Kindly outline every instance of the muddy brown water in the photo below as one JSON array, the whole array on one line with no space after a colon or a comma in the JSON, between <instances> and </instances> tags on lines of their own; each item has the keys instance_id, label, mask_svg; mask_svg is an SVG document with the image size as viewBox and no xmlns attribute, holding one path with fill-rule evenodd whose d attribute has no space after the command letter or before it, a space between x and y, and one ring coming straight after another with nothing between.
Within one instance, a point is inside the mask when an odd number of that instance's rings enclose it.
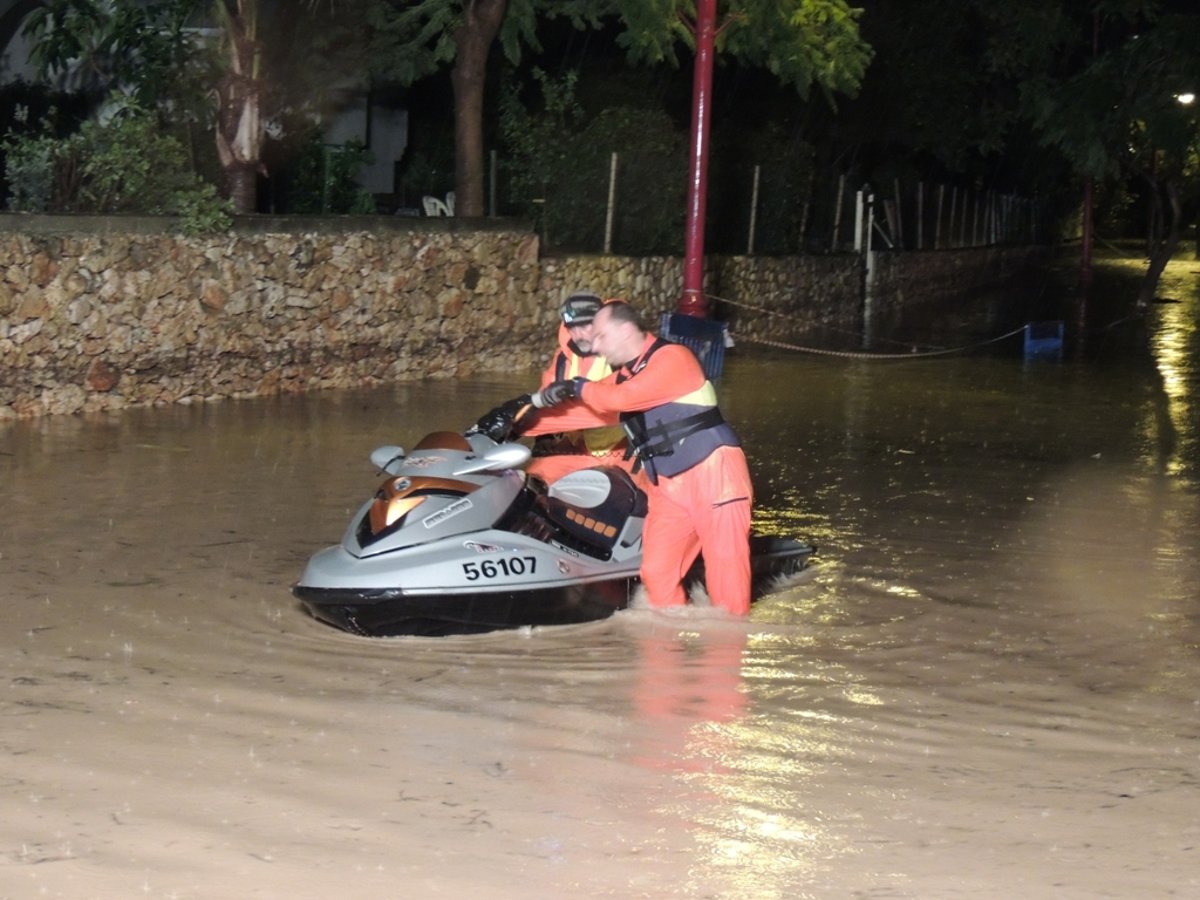
<instances>
[{"instance_id":1,"label":"muddy brown water","mask_svg":"<svg viewBox=\"0 0 1200 900\"><path fill-rule=\"evenodd\" d=\"M821 545L819 561L799 583L759 602L745 622L695 607L670 614L634 608L597 624L450 638L366 639L337 632L307 617L288 592L309 553L337 540L350 514L376 483L366 455L378 443L412 443L429 429L456 428L527 385L529 375L0 424L0 587L4 601L0 751L0 898L648 897L712 898L885 897L1180 897L1200 894L1200 550L1197 272L1174 269L1136 347L1064 362L1029 364L1012 352L892 362L788 354L734 353L721 386L722 406L744 436L756 479L759 528L806 537Z\"/></svg>"}]
</instances>

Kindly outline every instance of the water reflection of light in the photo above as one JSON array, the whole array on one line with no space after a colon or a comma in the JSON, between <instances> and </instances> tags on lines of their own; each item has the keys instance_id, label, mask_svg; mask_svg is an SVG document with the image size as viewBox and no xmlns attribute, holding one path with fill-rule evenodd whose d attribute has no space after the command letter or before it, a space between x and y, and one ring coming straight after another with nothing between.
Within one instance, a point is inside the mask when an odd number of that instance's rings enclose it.
<instances>
[{"instance_id":1,"label":"water reflection of light","mask_svg":"<svg viewBox=\"0 0 1200 900\"><path fill-rule=\"evenodd\" d=\"M805 800L810 785L840 768L849 753L844 734L854 726L844 704L840 713L805 699L838 688L852 706L874 705L879 699L839 664L803 654L804 665L782 665L780 650L806 644L793 632L716 633L685 628L676 633L645 636L640 642L643 691L637 693L641 738L633 757L638 764L664 768L691 788L658 811L686 825L695 846L685 894L734 898L780 898L797 896L795 886L812 880L836 859L857 851L839 825L830 823L826 811ZM759 703L775 710L767 717L755 713Z\"/></svg>"},{"instance_id":2,"label":"water reflection of light","mask_svg":"<svg viewBox=\"0 0 1200 900\"><path fill-rule=\"evenodd\" d=\"M883 706L885 702L876 694L854 688L848 688L845 692L845 697L852 702L862 705Z\"/></svg>"},{"instance_id":3,"label":"water reflection of light","mask_svg":"<svg viewBox=\"0 0 1200 900\"><path fill-rule=\"evenodd\" d=\"M810 880L832 860L857 851L822 821L819 813L804 814L785 808L764 806L762 797L729 797L719 807L725 815L708 817L697 834L697 857L690 873L695 887L703 893L720 884L719 896L733 898L780 898L797 896L796 886ZM785 803L796 798L779 798Z\"/></svg>"},{"instance_id":4,"label":"water reflection of light","mask_svg":"<svg viewBox=\"0 0 1200 900\"><path fill-rule=\"evenodd\" d=\"M1194 366L1189 349L1196 344L1196 275L1200 274L1200 263L1172 262L1164 273L1160 287L1165 296L1175 302L1156 304L1156 321L1151 343L1151 348L1161 380L1166 402L1166 416L1174 433L1174 440L1163 442L1163 435L1157 435L1157 448L1169 448L1165 454L1165 469L1168 474L1181 474L1190 459L1188 448L1194 443L1192 402Z\"/></svg>"}]
</instances>

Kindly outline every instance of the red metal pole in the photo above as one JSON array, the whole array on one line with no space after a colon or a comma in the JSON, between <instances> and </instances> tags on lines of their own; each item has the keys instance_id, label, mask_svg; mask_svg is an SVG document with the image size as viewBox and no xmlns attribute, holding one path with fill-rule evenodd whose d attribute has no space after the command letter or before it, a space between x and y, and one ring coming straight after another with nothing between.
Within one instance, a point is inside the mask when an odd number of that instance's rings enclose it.
<instances>
[{"instance_id":1,"label":"red metal pole","mask_svg":"<svg viewBox=\"0 0 1200 900\"><path fill-rule=\"evenodd\" d=\"M716 0L696 0L695 55L693 82L693 111L688 192L688 202L683 273L683 289L677 312L704 318L708 311L703 289L704 239L709 137L711 115L710 104L715 34Z\"/></svg>"}]
</instances>

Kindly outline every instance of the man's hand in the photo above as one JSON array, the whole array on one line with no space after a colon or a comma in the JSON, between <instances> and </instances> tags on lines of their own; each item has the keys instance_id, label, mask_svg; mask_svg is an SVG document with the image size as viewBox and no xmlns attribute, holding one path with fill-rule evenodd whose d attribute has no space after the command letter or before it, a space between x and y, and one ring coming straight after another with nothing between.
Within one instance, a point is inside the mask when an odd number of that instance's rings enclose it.
<instances>
[{"instance_id":1,"label":"man's hand","mask_svg":"<svg viewBox=\"0 0 1200 900\"><path fill-rule=\"evenodd\" d=\"M512 437L517 414L530 403L530 395L522 395L493 409L480 418L470 430L470 432L477 432L485 435L498 443L506 441Z\"/></svg>"},{"instance_id":2,"label":"man's hand","mask_svg":"<svg viewBox=\"0 0 1200 900\"><path fill-rule=\"evenodd\" d=\"M532 400L533 405L539 409L556 406L568 400L576 398L580 395L581 382L586 382L584 378L578 377L573 379L556 381L544 388L539 392L533 395Z\"/></svg>"}]
</instances>

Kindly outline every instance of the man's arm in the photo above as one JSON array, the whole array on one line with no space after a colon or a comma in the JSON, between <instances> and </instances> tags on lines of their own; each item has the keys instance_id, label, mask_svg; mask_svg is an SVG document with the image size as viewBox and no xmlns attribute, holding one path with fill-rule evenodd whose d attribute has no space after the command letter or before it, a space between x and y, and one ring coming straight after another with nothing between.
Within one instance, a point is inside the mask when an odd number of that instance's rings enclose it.
<instances>
[{"instance_id":1,"label":"man's arm","mask_svg":"<svg viewBox=\"0 0 1200 900\"><path fill-rule=\"evenodd\" d=\"M618 421L617 413L597 411L580 402L569 401L559 406L538 410L530 416L532 424L519 430L522 435L533 437L540 435L617 425Z\"/></svg>"},{"instance_id":2,"label":"man's arm","mask_svg":"<svg viewBox=\"0 0 1200 900\"><path fill-rule=\"evenodd\" d=\"M707 379L693 353L682 345L670 344L657 350L651 357L642 371L620 384L616 382L615 375L596 382L589 382L580 386L580 399L593 410L611 413L644 411L675 400L704 386Z\"/></svg>"}]
</instances>

